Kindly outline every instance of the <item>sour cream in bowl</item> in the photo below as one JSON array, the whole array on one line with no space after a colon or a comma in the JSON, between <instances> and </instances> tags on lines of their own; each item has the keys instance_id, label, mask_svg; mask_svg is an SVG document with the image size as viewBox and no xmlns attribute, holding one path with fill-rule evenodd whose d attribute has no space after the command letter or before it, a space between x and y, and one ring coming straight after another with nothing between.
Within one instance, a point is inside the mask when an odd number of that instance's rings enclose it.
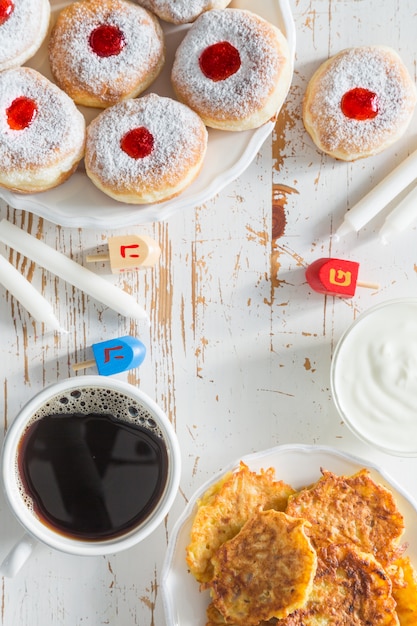
<instances>
[{"instance_id":1,"label":"sour cream in bowl","mask_svg":"<svg viewBox=\"0 0 417 626\"><path fill-rule=\"evenodd\" d=\"M417 298L404 298L388 301L373 307L358 317L339 340L331 363L331 390L334 402L344 422L362 440L389 454L401 456L417 456Z\"/></svg>"}]
</instances>

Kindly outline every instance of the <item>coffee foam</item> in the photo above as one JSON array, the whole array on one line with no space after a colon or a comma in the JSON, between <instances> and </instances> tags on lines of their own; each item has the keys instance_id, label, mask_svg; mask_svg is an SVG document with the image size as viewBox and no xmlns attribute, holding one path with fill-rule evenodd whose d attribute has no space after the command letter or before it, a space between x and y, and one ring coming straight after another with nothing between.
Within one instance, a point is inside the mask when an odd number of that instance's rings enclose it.
<instances>
[{"instance_id":1,"label":"coffee foam","mask_svg":"<svg viewBox=\"0 0 417 626\"><path fill-rule=\"evenodd\" d=\"M49 415L90 414L113 415L116 419L143 427L151 431L154 435L163 439L163 434L152 413L141 404L141 402L113 389L80 386L69 389L65 392L57 394L46 401L33 415L28 422L20 438L20 442L30 427L36 422ZM15 471L17 479L17 487L21 497L29 510L33 512L33 502L31 497L27 492L21 479L18 467L18 455L16 455L15 466Z\"/></svg>"},{"instance_id":2,"label":"coffee foam","mask_svg":"<svg viewBox=\"0 0 417 626\"><path fill-rule=\"evenodd\" d=\"M28 423L27 428L36 421L51 414L70 414L74 413L85 414L95 413L102 414L112 414L115 418L149 428L155 434L162 437L162 433L151 412L138 401L120 392L110 389L94 387L84 387L80 386L54 396L42 405L34 414Z\"/></svg>"}]
</instances>

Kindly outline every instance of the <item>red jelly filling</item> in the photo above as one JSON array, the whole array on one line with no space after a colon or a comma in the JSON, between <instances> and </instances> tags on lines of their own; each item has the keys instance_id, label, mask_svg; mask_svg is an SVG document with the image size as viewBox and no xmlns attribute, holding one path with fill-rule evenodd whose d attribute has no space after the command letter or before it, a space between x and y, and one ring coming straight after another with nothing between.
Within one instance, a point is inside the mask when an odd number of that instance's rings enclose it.
<instances>
[{"instance_id":1,"label":"red jelly filling","mask_svg":"<svg viewBox=\"0 0 417 626\"><path fill-rule=\"evenodd\" d=\"M14 10L14 4L12 0L0 0L0 26L7 21L13 12Z\"/></svg>"},{"instance_id":2,"label":"red jelly filling","mask_svg":"<svg viewBox=\"0 0 417 626\"><path fill-rule=\"evenodd\" d=\"M25 96L20 96L13 101L6 111L8 126L13 130L23 130L29 126L36 116L38 109L35 101Z\"/></svg>"},{"instance_id":3,"label":"red jelly filling","mask_svg":"<svg viewBox=\"0 0 417 626\"><path fill-rule=\"evenodd\" d=\"M129 156L135 159L143 158L147 156L152 152L154 144L154 136L144 127L138 127L126 133L121 140L121 149Z\"/></svg>"},{"instance_id":4,"label":"red jelly filling","mask_svg":"<svg viewBox=\"0 0 417 626\"><path fill-rule=\"evenodd\" d=\"M117 55L121 52L125 45L125 39L121 30L116 26L108 24L103 24L93 30L90 35L89 42L92 49L99 57L107 57Z\"/></svg>"},{"instance_id":5,"label":"red jelly filling","mask_svg":"<svg viewBox=\"0 0 417 626\"><path fill-rule=\"evenodd\" d=\"M372 92L367 89L358 87L346 92L343 96L341 102L341 108L344 115L349 118L360 121L372 119L376 117L379 111L378 101L378 97L376 93Z\"/></svg>"},{"instance_id":6,"label":"red jelly filling","mask_svg":"<svg viewBox=\"0 0 417 626\"><path fill-rule=\"evenodd\" d=\"M215 82L225 80L238 71L241 65L241 61L239 51L233 45L226 41L222 41L214 44L206 48L201 54L199 58L199 63L201 70L205 76Z\"/></svg>"}]
</instances>

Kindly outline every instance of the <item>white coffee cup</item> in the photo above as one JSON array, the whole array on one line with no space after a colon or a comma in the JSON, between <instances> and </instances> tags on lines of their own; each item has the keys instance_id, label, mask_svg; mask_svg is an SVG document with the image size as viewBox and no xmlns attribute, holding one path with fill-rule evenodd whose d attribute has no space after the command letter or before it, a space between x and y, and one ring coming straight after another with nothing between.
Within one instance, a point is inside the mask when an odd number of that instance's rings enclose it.
<instances>
[{"instance_id":1,"label":"white coffee cup","mask_svg":"<svg viewBox=\"0 0 417 626\"><path fill-rule=\"evenodd\" d=\"M11 550L0 567L0 574L11 577L16 574L30 555L34 546L39 542L57 550L74 555L89 556L111 554L130 548L143 540L162 522L172 505L178 490L181 468L181 459L179 446L175 432L168 418L156 403L136 387L118 379L99 376L77 376L54 384L41 391L23 407L10 426L5 437L2 456L2 478L5 495L13 513L25 530L23 537ZM31 505L31 495L22 482L19 457L24 437L32 423L58 411L65 416L80 413L88 415L92 413L103 414L107 412L108 398L117 408L117 422L123 422L119 414L126 404L127 422L138 424L145 429L149 427L163 441L164 457L166 461L166 472L163 486L157 500L143 519L120 534L103 538L82 538L54 527L39 516Z\"/></svg>"}]
</instances>

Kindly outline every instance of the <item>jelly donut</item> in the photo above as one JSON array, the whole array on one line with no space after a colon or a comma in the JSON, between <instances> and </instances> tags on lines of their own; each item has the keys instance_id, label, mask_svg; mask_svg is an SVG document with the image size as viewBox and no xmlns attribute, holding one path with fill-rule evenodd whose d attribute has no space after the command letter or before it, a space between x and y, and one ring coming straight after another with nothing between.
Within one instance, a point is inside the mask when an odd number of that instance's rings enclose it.
<instances>
[{"instance_id":1,"label":"jelly donut","mask_svg":"<svg viewBox=\"0 0 417 626\"><path fill-rule=\"evenodd\" d=\"M186 106L172 99L154 94L150 94L137 99L131 99L113 106L100 113L87 128L87 136L85 160L86 173L97 187L112 198L122 202L138 204L161 202L179 194L193 181L201 169L207 146L207 131L199 116Z\"/></svg>"},{"instance_id":2,"label":"jelly donut","mask_svg":"<svg viewBox=\"0 0 417 626\"><path fill-rule=\"evenodd\" d=\"M157 17L146 10L126 0L82 0L69 5L61 11L53 28L49 44L49 56L52 74L57 84L78 104L93 107L105 108L126 99L137 96L155 80L162 68L165 60L165 52L163 32Z\"/></svg>"},{"instance_id":3,"label":"jelly donut","mask_svg":"<svg viewBox=\"0 0 417 626\"><path fill-rule=\"evenodd\" d=\"M207 126L224 130L238 131L258 127L275 116L286 96L291 79L292 67L287 41L279 29L252 12L238 9L222 9L203 13L192 25L177 49L171 75L173 87L178 98L199 114Z\"/></svg>"},{"instance_id":4,"label":"jelly donut","mask_svg":"<svg viewBox=\"0 0 417 626\"><path fill-rule=\"evenodd\" d=\"M323 63L313 75L308 84L303 103L303 120L305 128L318 148L336 159L351 161L377 154L399 139L405 131L411 119L416 103L416 87L401 59L395 51L385 46L365 46L343 50Z\"/></svg>"},{"instance_id":5,"label":"jelly donut","mask_svg":"<svg viewBox=\"0 0 417 626\"><path fill-rule=\"evenodd\" d=\"M85 142L85 120L71 99L54 84L34 69L22 67L0 71L0 185L17 192L36 193L56 186L65 181L74 171L83 155Z\"/></svg>"},{"instance_id":6,"label":"jelly donut","mask_svg":"<svg viewBox=\"0 0 417 626\"><path fill-rule=\"evenodd\" d=\"M216 9L222 9L226 7L230 4L231 0L136 0L138 4L156 14L161 19L167 22L177 24L181 24L193 22L199 15L206 11Z\"/></svg>"},{"instance_id":7,"label":"jelly donut","mask_svg":"<svg viewBox=\"0 0 417 626\"><path fill-rule=\"evenodd\" d=\"M51 10L49 0L0 0L0 71L6 69L22 65L36 53L46 37L49 25Z\"/></svg>"}]
</instances>

